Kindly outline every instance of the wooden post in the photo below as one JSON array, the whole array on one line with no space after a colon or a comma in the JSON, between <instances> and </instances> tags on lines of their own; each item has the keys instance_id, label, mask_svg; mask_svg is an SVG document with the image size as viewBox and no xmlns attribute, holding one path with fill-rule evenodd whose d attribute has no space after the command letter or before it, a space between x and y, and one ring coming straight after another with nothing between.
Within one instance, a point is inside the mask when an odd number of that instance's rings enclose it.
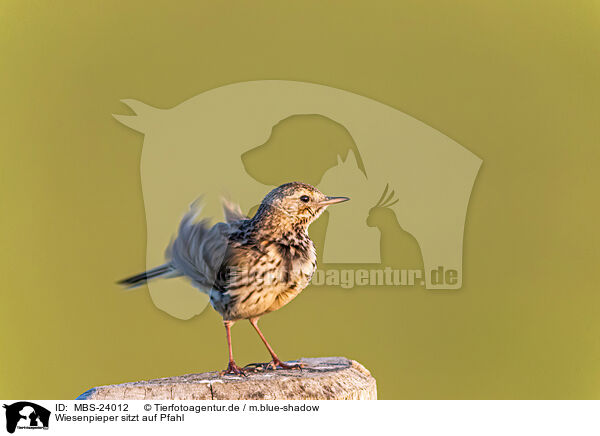
<instances>
[{"instance_id":1,"label":"wooden post","mask_svg":"<svg viewBox=\"0 0 600 436\"><path fill-rule=\"evenodd\" d=\"M77 400L132 400L136 399L175 400L353 400L377 400L376 382L367 369L357 362L341 357L327 357L325 358L304 358L290 363L301 363L305 365L302 370L272 370L250 373L246 376L228 375L222 376L217 372L194 374L121 384L95 387L80 395Z\"/></svg>"}]
</instances>

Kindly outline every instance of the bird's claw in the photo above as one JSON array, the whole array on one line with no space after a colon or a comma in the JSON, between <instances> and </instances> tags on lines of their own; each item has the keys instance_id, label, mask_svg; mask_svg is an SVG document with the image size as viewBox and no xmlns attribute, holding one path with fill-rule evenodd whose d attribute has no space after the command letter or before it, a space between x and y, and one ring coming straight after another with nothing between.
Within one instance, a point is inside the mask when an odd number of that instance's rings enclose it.
<instances>
[{"instance_id":1,"label":"bird's claw","mask_svg":"<svg viewBox=\"0 0 600 436\"><path fill-rule=\"evenodd\" d=\"M246 365L245 365L243 369L245 370L256 371L262 371L265 369L266 363L250 363Z\"/></svg>"},{"instance_id":2,"label":"bird's claw","mask_svg":"<svg viewBox=\"0 0 600 436\"><path fill-rule=\"evenodd\" d=\"M280 368L285 369L297 369L302 370L305 365L302 363L287 364L277 359L270 362L269 365L272 365L274 369Z\"/></svg>"},{"instance_id":3,"label":"bird's claw","mask_svg":"<svg viewBox=\"0 0 600 436\"><path fill-rule=\"evenodd\" d=\"M234 361L230 361L228 365L227 369L224 370L220 372L220 376L222 376L230 374L246 376L245 369L238 366Z\"/></svg>"},{"instance_id":4,"label":"bird's claw","mask_svg":"<svg viewBox=\"0 0 600 436\"><path fill-rule=\"evenodd\" d=\"M245 366L244 369L246 369L259 372L260 371L274 370L281 369L297 369L301 370L305 365L301 363L291 364L287 364L283 362L278 359L275 359L267 363L252 363Z\"/></svg>"}]
</instances>

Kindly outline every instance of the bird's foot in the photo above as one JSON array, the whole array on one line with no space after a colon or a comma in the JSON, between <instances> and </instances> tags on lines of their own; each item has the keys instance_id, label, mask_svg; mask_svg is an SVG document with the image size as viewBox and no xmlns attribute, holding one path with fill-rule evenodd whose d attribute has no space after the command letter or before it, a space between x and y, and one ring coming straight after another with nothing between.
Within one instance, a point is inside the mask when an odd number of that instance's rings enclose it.
<instances>
[{"instance_id":1,"label":"bird's foot","mask_svg":"<svg viewBox=\"0 0 600 436\"><path fill-rule=\"evenodd\" d=\"M272 365L273 369L281 368L282 369L297 369L302 370L302 369L305 365L302 363L288 364L283 362L278 359L273 359L268 365Z\"/></svg>"},{"instance_id":2,"label":"bird's foot","mask_svg":"<svg viewBox=\"0 0 600 436\"><path fill-rule=\"evenodd\" d=\"M256 372L263 372L272 368L269 367L270 363L271 362L267 363L251 363L246 365L243 369L246 370Z\"/></svg>"},{"instance_id":3,"label":"bird's foot","mask_svg":"<svg viewBox=\"0 0 600 436\"><path fill-rule=\"evenodd\" d=\"M274 359L267 363L252 363L245 366L244 369L248 369L254 371L262 371L282 369L298 369L302 370L305 364L300 363L292 364L288 364L283 362L278 359Z\"/></svg>"},{"instance_id":4,"label":"bird's foot","mask_svg":"<svg viewBox=\"0 0 600 436\"><path fill-rule=\"evenodd\" d=\"M220 374L221 376L229 374L232 374L246 376L246 374L244 370L245 369L240 367L234 362L236 361L230 361L226 370L221 371Z\"/></svg>"}]
</instances>

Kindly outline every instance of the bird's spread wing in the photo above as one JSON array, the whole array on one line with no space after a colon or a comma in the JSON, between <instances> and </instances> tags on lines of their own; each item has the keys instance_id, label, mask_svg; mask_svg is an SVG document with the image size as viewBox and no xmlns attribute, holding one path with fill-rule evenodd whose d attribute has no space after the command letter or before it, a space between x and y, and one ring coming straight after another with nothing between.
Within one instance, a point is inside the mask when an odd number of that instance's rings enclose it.
<instances>
[{"instance_id":1,"label":"bird's spread wing","mask_svg":"<svg viewBox=\"0 0 600 436\"><path fill-rule=\"evenodd\" d=\"M225 198L222 199L224 213L226 222L233 222L246 219L248 218L243 214L241 209L239 205Z\"/></svg>"},{"instance_id":2,"label":"bird's spread wing","mask_svg":"<svg viewBox=\"0 0 600 436\"><path fill-rule=\"evenodd\" d=\"M207 219L198 220L201 209L199 203L195 202L181 221L178 234L174 241L168 247L166 255L170 262L178 271L192 279L194 283L198 285L201 290L208 292L213 285L223 262L228 245L228 238L230 234L236 227L235 223L218 223L211 227Z\"/></svg>"}]
</instances>

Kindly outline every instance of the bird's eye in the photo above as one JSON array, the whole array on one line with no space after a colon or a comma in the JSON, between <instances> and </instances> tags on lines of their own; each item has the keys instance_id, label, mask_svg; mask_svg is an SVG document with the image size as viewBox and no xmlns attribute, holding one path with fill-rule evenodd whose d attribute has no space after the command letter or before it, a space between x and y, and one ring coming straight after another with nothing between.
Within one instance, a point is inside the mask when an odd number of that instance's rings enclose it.
<instances>
[{"instance_id":1,"label":"bird's eye","mask_svg":"<svg viewBox=\"0 0 600 436\"><path fill-rule=\"evenodd\" d=\"M305 203L309 202L310 198L308 197L310 196L304 195L300 197L300 200Z\"/></svg>"}]
</instances>

